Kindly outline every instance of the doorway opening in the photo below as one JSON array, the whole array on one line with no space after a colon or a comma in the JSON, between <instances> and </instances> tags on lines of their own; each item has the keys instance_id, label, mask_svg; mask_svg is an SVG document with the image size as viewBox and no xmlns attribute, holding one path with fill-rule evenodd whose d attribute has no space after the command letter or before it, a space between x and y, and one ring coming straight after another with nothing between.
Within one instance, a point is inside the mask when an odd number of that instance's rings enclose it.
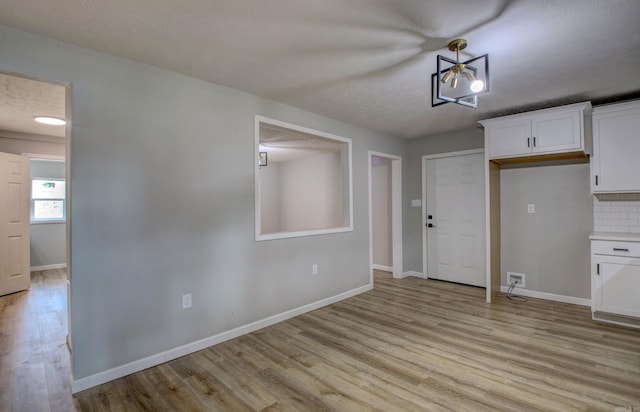
<instances>
[{"instance_id":1,"label":"doorway opening","mask_svg":"<svg viewBox=\"0 0 640 412\"><path fill-rule=\"evenodd\" d=\"M373 269L385 270L392 273L394 278L403 277L402 212L402 162L401 157L384 153L369 151L368 165L369 187L369 201L370 267L371 284L373 284Z\"/></svg>"},{"instance_id":2,"label":"doorway opening","mask_svg":"<svg viewBox=\"0 0 640 412\"><path fill-rule=\"evenodd\" d=\"M29 170L28 181L24 196L28 197L26 211L20 211L21 215L26 214L29 237L23 259L28 276L42 278L48 274L57 278L64 277L66 286L60 299L67 304L62 304L58 318L66 319L65 331L67 343L71 350L70 329L70 224L70 148L71 108L70 103L71 87L69 83L41 79L26 75L0 71L0 103L3 109L0 119L0 152L23 158ZM37 122L35 118L43 116L58 120L66 120L66 124L45 124Z\"/></svg>"}]
</instances>

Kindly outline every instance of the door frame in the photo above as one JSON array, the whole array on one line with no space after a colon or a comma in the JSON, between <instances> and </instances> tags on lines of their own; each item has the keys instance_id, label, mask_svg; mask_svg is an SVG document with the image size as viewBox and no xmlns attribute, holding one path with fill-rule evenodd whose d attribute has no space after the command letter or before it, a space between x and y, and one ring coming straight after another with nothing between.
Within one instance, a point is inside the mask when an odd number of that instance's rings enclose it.
<instances>
[{"instance_id":1,"label":"door frame","mask_svg":"<svg viewBox=\"0 0 640 412\"><path fill-rule=\"evenodd\" d=\"M422 207L421 212L422 234L422 274L424 279L429 279L428 274L427 232L426 226L427 222L426 216L427 214L426 206L427 200L427 173L426 168L427 160L431 160L441 158L465 156L484 153L483 147L478 149L474 149L451 152L442 153L422 156L422 160L421 165L422 169L421 200Z\"/></svg>"},{"instance_id":2,"label":"door frame","mask_svg":"<svg viewBox=\"0 0 640 412\"><path fill-rule=\"evenodd\" d=\"M369 216L369 254L370 284L373 285L373 217L372 212L373 208L372 189L372 160L373 156L384 158L391 160L391 209L392 231L392 271L394 279L403 277L403 250L402 217L402 159L400 156L373 151L368 151L368 162Z\"/></svg>"}]
</instances>

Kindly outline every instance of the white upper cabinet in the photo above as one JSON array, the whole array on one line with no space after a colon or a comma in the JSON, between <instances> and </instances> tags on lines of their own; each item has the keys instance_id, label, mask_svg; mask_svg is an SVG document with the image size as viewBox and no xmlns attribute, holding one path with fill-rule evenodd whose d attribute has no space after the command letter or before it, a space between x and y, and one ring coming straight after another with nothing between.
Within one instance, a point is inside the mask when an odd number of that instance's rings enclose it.
<instances>
[{"instance_id":1,"label":"white upper cabinet","mask_svg":"<svg viewBox=\"0 0 640 412\"><path fill-rule=\"evenodd\" d=\"M569 105L480 121L485 130L485 149L488 153L489 159L504 159L570 153L582 155L588 152L589 134L585 130L585 116L590 115L592 105L588 102Z\"/></svg>"},{"instance_id":2,"label":"white upper cabinet","mask_svg":"<svg viewBox=\"0 0 640 412\"><path fill-rule=\"evenodd\" d=\"M510 121L506 120L489 124L485 121L480 121L485 127L486 142L490 143L489 152L490 158L503 158L520 156L526 153L527 155L531 154L531 123L529 119L515 119Z\"/></svg>"},{"instance_id":3,"label":"white upper cabinet","mask_svg":"<svg viewBox=\"0 0 640 412\"><path fill-rule=\"evenodd\" d=\"M640 101L630 102L605 106L594 109L593 122L594 152L591 161L591 187L593 193L611 193L640 192Z\"/></svg>"}]
</instances>

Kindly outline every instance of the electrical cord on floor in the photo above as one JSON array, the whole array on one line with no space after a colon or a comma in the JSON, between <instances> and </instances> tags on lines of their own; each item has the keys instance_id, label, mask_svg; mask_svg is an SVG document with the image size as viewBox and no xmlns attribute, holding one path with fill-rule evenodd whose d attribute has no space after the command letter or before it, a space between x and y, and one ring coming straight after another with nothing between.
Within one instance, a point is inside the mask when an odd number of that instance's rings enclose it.
<instances>
[{"instance_id":1,"label":"electrical cord on floor","mask_svg":"<svg viewBox=\"0 0 640 412\"><path fill-rule=\"evenodd\" d=\"M528 301L528 299L522 296L517 295L513 295L512 293L517 283L515 281L510 284L507 292L506 295L509 300L517 302L524 302Z\"/></svg>"}]
</instances>

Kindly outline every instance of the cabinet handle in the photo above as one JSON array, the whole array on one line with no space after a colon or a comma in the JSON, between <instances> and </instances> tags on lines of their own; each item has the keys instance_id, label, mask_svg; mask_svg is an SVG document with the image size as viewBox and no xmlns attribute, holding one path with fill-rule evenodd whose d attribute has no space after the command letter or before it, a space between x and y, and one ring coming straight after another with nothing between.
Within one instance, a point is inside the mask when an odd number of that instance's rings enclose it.
<instances>
[{"instance_id":1,"label":"cabinet handle","mask_svg":"<svg viewBox=\"0 0 640 412\"><path fill-rule=\"evenodd\" d=\"M527 146L528 148L532 146L530 146L530 140L532 139L528 138L527 139Z\"/></svg>"},{"instance_id":2,"label":"cabinet handle","mask_svg":"<svg viewBox=\"0 0 640 412\"><path fill-rule=\"evenodd\" d=\"M629 249L627 248L613 248L614 251L621 252L629 252Z\"/></svg>"},{"instance_id":3,"label":"cabinet handle","mask_svg":"<svg viewBox=\"0 0 640 412\"><path fill-rule=\"evenodd\" d=\"M533 147L536 147L536 137L533 137Z\"/></svg>"},{"instance_id":4,"label":"cabinet handle","mask_svg":"<svg viewBox=\"0 0 640 412\"><path fill-rule=\"evenodd\" d=\"M596 274L599 275L600 275L600 266L598 263L596 266Z\"/></svg>"},{"instance_id":5,"label":"cabinet handle","mask_svg":"<svg viewBox=\"0 0 640 412\"><path fill-rule=\"evenodd\" d=\"M596 185L600 184L598 182L598 175L595 175L595 185Z\"/></svg>"}]
</instances>

